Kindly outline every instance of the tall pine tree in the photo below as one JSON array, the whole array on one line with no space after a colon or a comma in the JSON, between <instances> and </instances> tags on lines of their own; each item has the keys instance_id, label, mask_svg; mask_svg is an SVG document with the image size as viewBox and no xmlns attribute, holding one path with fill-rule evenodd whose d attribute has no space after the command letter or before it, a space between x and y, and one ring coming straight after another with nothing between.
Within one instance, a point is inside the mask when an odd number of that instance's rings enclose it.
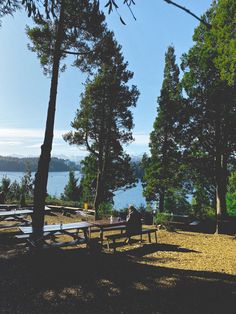
<instances>
[{"instance_id":1,"label":"tall pine tree","mask_svg":"<svg viewBox=\"0 0 236 314\"><path fill-rule=\"evenodd\" d=\"M158 201L158 206L161 213L164 209L165 198L172 187L176 189L179 185L179 164L181 156L176 142L179 126L179 113L182 99L181 92L181 88L179 80L179 69L175 61L174 47L170 46L167 50L165 58L164 78L158 102L157 116L154 125L154 129L150 135L150 149L151 155L149 158L146 154L143 158L143 166L144 170L143 183L145 197L150 201Z\"/></svg>"},{"instance_id":2,"label":"tall pine tree","mask_svg":"<svg viewBox=\"0 0 236 314\"><path fill-rule=\"evenodd\" d=\"M129 87L128 83L134 74L127 69L127 64L124 60L121 52L121 48L114 39L112 33L109 32L103 42L103 62L93 80L87 82L85 91L81 98L81 105L71 126L76 130L65 135L63 138L71 144L81 145L85 146L91 156L87 161L86 165L96 166L96 185L94 199L94 208L97 214L99 207L102 203L112 199L114 191L120 188L132 186L135 181L133 171L130 164L130 157L123 151L123 144L127 144L133 140L132 134L133 122L132 113L130 109L136 105L137 99L139 94L136 86Z\"/></svg>"},{"instance_id":3,"label":"tall pine tree","mask_svg":"<svg viewBox=\"0 0 236 314\"><path fill-rule=\"evenodd\" d=\"M227 81L222 80L220 71L216 66L215 60L220 56L218 48L216 44L215 31L215 26L210 30L206 29L204 25L201 24L195 31L194 38L195 44L183 58L183 62L182 67L185 72L182 82L187 95L189 119L187 123L183 128L183 138L185 139L186 153L192 162L192 166L199 171L199 175L203 178L207 178L206 182L212 182L216 193L216 212L219 219L226 214L226 196L228 176L229 174L228 169L231 158L235 158L236 144L236 104L235 100L236 94L235 85L230 86ZM215 19L215 12L217 5L215 4L205 15L206 20L210 22Z\"/></svg>"}]
</instances>

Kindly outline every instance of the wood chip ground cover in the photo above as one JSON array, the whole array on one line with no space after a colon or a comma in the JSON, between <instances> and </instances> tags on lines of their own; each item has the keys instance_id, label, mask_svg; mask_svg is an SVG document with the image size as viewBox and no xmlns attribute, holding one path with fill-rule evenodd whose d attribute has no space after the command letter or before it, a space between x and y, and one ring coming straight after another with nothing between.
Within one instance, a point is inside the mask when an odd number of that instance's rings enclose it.
<instances>
[{"instance_id":1,"label":"wood chip ground cover","mask_svg":"<svg viewBox=\"0 0 236 314\"><path fill-rule=\"evenodd\" d=\"M0 269L1 273L0 290L0 313L158 313L203 313L236 314L236 237L225 235L215 235L181 231L169 232L162 230L158 231L158 243L147 244L136 241L130 245L118 244L117 255L105 250L101 251L88 251L84 246L72 247L56 250L48 250L36 255L30 255L27 251L25 245L15 241L13 237L13 230L6 229L0 232ZM59 215L46 217L47 223L69 222L78 220L74 217L68 217ZM99 237L94 232L91 237Z\"/></svg>"}]
</instances>

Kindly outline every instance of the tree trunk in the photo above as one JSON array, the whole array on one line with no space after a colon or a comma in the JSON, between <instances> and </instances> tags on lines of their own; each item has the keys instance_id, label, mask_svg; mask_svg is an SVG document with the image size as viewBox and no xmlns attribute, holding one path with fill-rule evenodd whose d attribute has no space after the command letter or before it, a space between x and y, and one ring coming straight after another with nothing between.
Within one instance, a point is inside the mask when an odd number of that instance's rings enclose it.
<instances>
[{"instance_id":1,"label":"tree trunk","mask_svg":"<svg viewBox=\"0 0 236 314\"><path fill-rule=\"evenodd\" d=\"M216 221L217 219L216 226L216 233L220 233L220 229L221 221L224 216L226 216L227 211L226 210L226 202L227 182L227 173L225 157L223 154L217 154L216 159Z\"/></svg>"},{"instance_id":2,"label":"tree trunk","mask_svg":"<svg viewBox=\"0 0 236 314\"><path fill-rule=\"evenodd\" d=\"M166 176L167 162L167 154L168 136L167 126L165 123L164 130L164 140L162 150L162 164L164 176L164 180L165 179L167 175ZM165 193L165 187L161 187L160 189L159 198L159 213L164 212Z\"/></svg>"},{"instance_id":3,"label":"tree trunk","mask_svg":"<svg viewBox=\"0 0 236 314\"><path fill-rule=\"evenodd\" d=\"M215 169L216 191L216 233L220 233L220 228L222 217L226 216L226 201L227 181L227 161L226 154L223 149L224 145L223 146L220 132L221 134L221 125L219 121L217 121L216 126L216 148Z\"/></svg>"},{"instance_id":4,"label":"tree trunk","mask_svg":"<svg viewBox=\"0 0 236 314\"><path fill-rule=\"evenodd\" d=\"M58 84L59 70L61 54L61 47L63 35L64 6L64 0L61 3L60 17L59 18L56 37L53 59L52 75L49 100L47 116L46 126L43 145L41 147L41 154L39 158L37 172L35 176L34 203L34 211L32 219L32 224L33 232L32 239L36 246L40 246L42 241L41 240L43 235L44 217L45 200L47 191L47 186L49 166L51 155L53 136L54 125L56 106L57 90Z\"/></svg>"},{"instance_id":5,"label":"tree trunk","mask_svg":"<svg viewBox=\"0 0 236 314\"><path fill-rule=\"evenodd\" d=\"M100 129L98 141L98 147L99 145L98 154L98 169L96 187L96 191L94 201L94 205L93 205L95 212L95 220L99 218L98 212L100 204L104 201L104 174L106 161L106 157L104 151L105 150L104 145L104 140L106 137L104 133L105 133L105 125L106 119L104 118L101 125L100 124ZM103 117L105 117L105 109L104 107L102 108L103 112Z\"/></svg>"},{"instance_id":6,"label":"tree trunk","mask_svg":"<svg viewBox=\"0 0 236 314\"><path fill-rule=\"evenodd\" d=\"M97 177L96 188L96 192L94 201L94 205L93 205L95 212L95 219L96 221L99 217L98 212L99 206L101 202L101 184L102 182L101 177L102 175L100 171L98 171Z\"/></svg>"},{"instance_id":7,"label":"tree trunk","mask_svg":"<svg viewBox=\"0 0 236 314\"><path fill-rule=\"evenodd\" d=\"M161 188L161 190L159 194L159 211L160 213L164 212L164 204L165 196L165 192L164 188Z\"/></svg>"}]
</instances>

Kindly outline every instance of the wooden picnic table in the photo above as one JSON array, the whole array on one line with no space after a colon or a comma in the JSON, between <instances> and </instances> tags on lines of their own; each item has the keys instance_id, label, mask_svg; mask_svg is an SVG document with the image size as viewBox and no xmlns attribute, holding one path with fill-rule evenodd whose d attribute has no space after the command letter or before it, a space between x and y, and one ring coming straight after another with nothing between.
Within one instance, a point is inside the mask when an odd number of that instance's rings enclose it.
<instances>
[{"instance_id":1,"label":"wooden picnic table","mask_svg":"<svg viewBox=\"0 0 236 314\"><path fill-rule=\"evenodd\" d=\"M18 226L23 223L23 224L27 224L31 223L25 218L29 215L31 215L33 214L33 210L31 209L16 209L14 210L0 211L0 221L12 221L16 223L8 224L1 224L0 227L3 228L15 227Z\"/></svg>"},{"instance_id":2,"label":"wooden picnic table","mask_svg":"<svg viewBox=\"0 0 236 314\"><path fill-rule=\"evenodd\" d=\"M103 243L103 235L104 231L119 230L122 232L126 227L126 222L125 220L121 220L118 218L114 218L111 220L112 219L95 220L92 224L100 229L100 240L102 245Z\"/></svg>"},{"instance_id":3,"label":"wooden picnic table","mask_svg":"<svg viewBox=\"0 0 236 314\"><path fill-rule=\"evenodd\" d=\"M54 247L69 246L77 244L81 244L83 243L88 244L88 240L89 238L88 234L88 230L92 225L87 222L76 222L74 223L57 224L51 225L44 225L43 230L43 247L45 248ZM22 238L26 238L30 244L34 246L30 239L30 235L31 235L33 231L31 226L27 227L19 227L22 234ZM74 241L58 241L58 238L55 237L61 235L66 235L72 237ZM21 235L17 237L21 239ZM81 230L83 234L81 236Z\"/></svg>"},{"instance_id":4,"label":"wooden picnic table","mask_svg":"<svg viewBox=\"0 0 236 314\"><path fill-rule=\"evenodd\" d=\"M1 210L0 213L0 221L9 221L14 222L16 223L6 224L2 224L1 223L0 228L9 228L18 226L24 224L22 225L27 225L31 223L30 221L26 219L29 214L32 218L33 212L33 208L26 207L24 208L17 209L17 208L9 210ZM51 211L51 209L49 207L45 206L45 211Z\"/></svg>"}]
</instances>

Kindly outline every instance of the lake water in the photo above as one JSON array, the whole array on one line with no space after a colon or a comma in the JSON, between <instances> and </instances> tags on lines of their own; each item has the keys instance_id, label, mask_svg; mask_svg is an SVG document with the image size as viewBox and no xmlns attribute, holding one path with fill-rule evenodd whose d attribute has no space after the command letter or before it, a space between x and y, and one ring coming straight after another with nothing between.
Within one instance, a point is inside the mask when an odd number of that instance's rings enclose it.
<instances>
[{"instance_id":1,"label":"lake water","mask_svg":"<svg viewBox=\"0 0 236 314\"><path fill-rule=\"evenodd\" d=\"M116 191L114 199L114 208L119 209L126 207L131 203L136 206L140 206L141 204L146 205L145 199L142 195L142 187L141 182L138 182L137 186L133 188L129 189L125 191ZM63 193L65 185L67 184L69 176L69 172L49 172L49 174L47 190L49 194L55 196L60 197L60 194ZM3 176L7 176L12 182L15 180L20 183L22 177L23 177L24 173L20 172L0 172L0 183ZM80 178L80 171L75 171L76 178ZM34 173L32 173L32 177L34 177Z\"/></svg>"}]
</instances>

